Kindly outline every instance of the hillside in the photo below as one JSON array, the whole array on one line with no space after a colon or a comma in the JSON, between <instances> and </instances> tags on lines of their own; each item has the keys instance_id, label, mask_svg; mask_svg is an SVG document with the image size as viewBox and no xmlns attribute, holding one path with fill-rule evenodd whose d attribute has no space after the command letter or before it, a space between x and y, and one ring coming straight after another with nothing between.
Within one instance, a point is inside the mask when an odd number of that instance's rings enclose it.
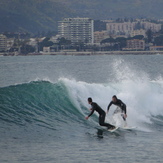
<instances>
[{"instance_id":1,"label":"hillside","mask_svg":"<svg viewBox=\"0 0 163 163\"><path fill-rule=\"evenodd\" d=\"M95 19L95 20L100 19L106 19L122 17L126 17L130 18L131 17L135 18L138 17L159 18L163 18L163 9L162 11L163 4L163 0L103 0L84 0L80 1L74 0L0 0L0 32L7 31L25 31L34 33L40 31L57 30L57 21L65 17L89 17Z\"/></svg>"},{"instance_id":2,"label":"hillside","mask_svg":"<svg viewBox=\"0 0 163 163\"><path fill-rule=\"evenodd\" d=\"M161 18L163 14L163 10L162 9L163 5L163 1L161 0L99 0L84 0L80 1L72 0L62 0L62 2L64 1L69 7L74 9L75 11L76 12L85 16L89 15L89 17L91 17L95 19L103 19L122 17L144 17L157 18Z\"/></svg>"},{"instance_id":3,"label":"hillside","mask_svg":"<svg viewBox=\"0 0 163 163\"><path fill-rule=\"evenodd\" d=\"M57 21L68 15L73 17L73 13L67 8L62 4L56 1L50 0L1 0L0 3L0 21L1 25L0 28L0 32L5 31L23 31L32 32L41 31L56 30L57 25Z\"/></svg>"}]
</instances>

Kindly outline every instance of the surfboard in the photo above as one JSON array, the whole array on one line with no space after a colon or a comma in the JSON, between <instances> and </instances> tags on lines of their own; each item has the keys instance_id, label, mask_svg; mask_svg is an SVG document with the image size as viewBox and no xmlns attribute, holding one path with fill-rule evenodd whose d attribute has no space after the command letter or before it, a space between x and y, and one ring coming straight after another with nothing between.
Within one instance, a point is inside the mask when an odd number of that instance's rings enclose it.
<instances>
[{"instance_id":1,"label":"surfboard","mask_svg":"<svg viewBox=\"0 0 163 163\"><path fill-rule=\"evenodd\" d=\"M108 129L109 132L115 132L119 127L116 126L115 129Z\"/></svg>"},{"instance_id":2,"label":"surfboard","mask_svg":"<svg viewBox=\"0 0 163 163\"><path fill-rule=\"evenodd\" d=\"M124 127L121 127L121 129L127 130L131 130L136 129L136 127L128 126Z\"/></svg>"}]
</instances>

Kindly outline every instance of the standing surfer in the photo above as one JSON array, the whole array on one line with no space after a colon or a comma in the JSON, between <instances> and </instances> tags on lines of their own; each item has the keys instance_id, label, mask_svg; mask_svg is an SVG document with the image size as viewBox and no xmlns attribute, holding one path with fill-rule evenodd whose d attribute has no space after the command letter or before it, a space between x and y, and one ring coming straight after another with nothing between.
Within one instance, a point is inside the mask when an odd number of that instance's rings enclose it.
<instances>
[{"instance_id":1,"label":"standing surfer","mask_svg":"<svg viewBox=\"0 0 163 163\"><path fill-rule=\"evenodd\" d=\"M107 109L107 113L108 113L111 105L113 104L119 107L120 107L122 114L121 114L124 121L126 121L127 116L126 111L127 113L126 106L121 100L116 97L116 96L115 94L112 98L112 100L109 104Z\"/></svg>"},{"instance_id":2,"label":"standing surfer","mask_svg":"<svg viewBox=\"0 0 163 163\"><path fill-rule=\"evenodd\" d=\"M95 112L93 111L97 111L99 114L99 123L101 126L105 126L109 129L111 130L115 129L115 126L112 125L108 123L105 123L105 118L106 114L104 110L96 103L91 100L93 99L89 97L88 100L88 104L89 104L93 107L89 110L91 110L91 113L85 118L87 119Z\"/></svg>"}]
</instances>

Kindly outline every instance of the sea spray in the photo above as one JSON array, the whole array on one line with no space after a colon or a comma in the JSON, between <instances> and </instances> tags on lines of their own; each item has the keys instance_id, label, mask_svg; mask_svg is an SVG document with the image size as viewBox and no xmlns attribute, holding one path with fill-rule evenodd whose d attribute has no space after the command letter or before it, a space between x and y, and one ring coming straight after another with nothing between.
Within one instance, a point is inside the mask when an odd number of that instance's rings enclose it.
<instances>
[{"instance_id":1,"label":"sea spray","mask_svg":"<svg viewBox=\"0 0 163 163\"><path fill-rule=\"evenodd\" d=\"M77 103L78 103L78 107L83 106L86 108L90 108L89 107L87 103L87 99L88 97L92 97L95 102L96 102L106 111L108 105L113 95L116 94L118 98L120 98L127 106L127 111L128 119L127 117L128 124L141 127L144 123L152 123L151 120L151 116L163 115L162 114L162 105L163 93L157 88L163 85L161 84L156 82L155 84L150 81L124 81L120 83L111 83L103 84L87 83L73 80L63 79L62 79L68 89L72 99ZM113 106L111 108L108 116L112 116L114 110L117 107ZM89 110L85 111L84 109L83 114L86 114Z\"/></svg>"}]
</instances>

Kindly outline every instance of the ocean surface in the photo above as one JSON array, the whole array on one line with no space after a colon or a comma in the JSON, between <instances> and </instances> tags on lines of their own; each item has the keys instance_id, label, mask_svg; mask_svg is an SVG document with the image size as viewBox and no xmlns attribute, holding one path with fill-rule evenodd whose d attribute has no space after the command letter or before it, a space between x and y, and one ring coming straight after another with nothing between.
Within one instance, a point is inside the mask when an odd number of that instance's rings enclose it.
<instances>
[{"instance_id":1,"label":"ocean surface","mask_svg":"<svg viewBox=\"0 0 163 163\"><path fill-rule=\"evenodd\" d=\"M26 56L0 57L0 163L97 163L163 163L163 55L103 55L101 56ZM85 118L90 112L87 98L91 97L106 111L108 105L113 95L117 95L127 106L127 125L135 128L131 130L126 130L119 128L116 132L112 133L108 132L104 127L99 126L98 121L98 116L95 112L87 121ZM116 125L122 123L118 116L114 118L113 113L116 107L112 105L109 112L106 117L106 121Z\"/></svg>"}]
</instances>

